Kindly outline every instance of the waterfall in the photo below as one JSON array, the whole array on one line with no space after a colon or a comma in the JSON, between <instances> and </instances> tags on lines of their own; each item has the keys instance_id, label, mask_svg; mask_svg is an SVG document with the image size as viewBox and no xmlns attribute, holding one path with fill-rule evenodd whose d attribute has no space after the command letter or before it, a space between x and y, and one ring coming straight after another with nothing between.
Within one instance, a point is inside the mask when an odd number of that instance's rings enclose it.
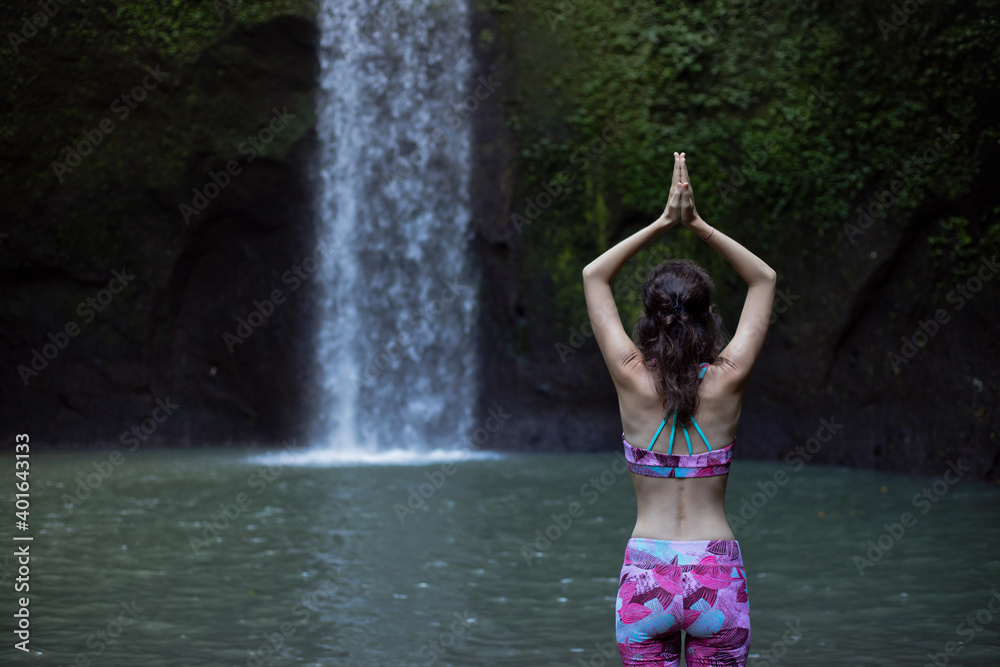
<instances>
[{"instance_id":1,"label":"waterfall","mask_svg":"<svg viewBox=\"0 0 1000 667\"><path fill-rule=\"evenodd\" d=\"M323 0L321 7L321 83L317 127L321 147L319 201L323 265L317 274L324 292L317 354L323 390L322 407L314 425L317 451L332 460L353 460L391 451L394 457L461 450L472 424L475 395L475 278L466 255L471 232L469 190L471 124L466 106L472 61L466 0L416 0L406 3L375 0Z\"/></svg>"}]
</instances>

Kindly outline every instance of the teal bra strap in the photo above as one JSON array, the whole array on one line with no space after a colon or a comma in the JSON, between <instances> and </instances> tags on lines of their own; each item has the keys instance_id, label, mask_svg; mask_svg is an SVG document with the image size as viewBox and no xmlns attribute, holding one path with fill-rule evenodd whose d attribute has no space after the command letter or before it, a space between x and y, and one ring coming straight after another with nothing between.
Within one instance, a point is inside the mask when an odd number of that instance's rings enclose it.
<instances>
[{"instance_id":1,"label":"teal bra strap","mask_svg":"<svg viewBox=\"0 0 1000 667\"><path fill-rule=\"evenodd\" d=\"M676 427L676 412L673 419L668 450L668 454L672 454L674 440Z\"/></svg>"},{"instance_id":2,"label":"teal bra strap","mask_svg":"<svg viewBox=\"0 0 1000 667\"><path fill-rule=\"evenodd\" d=\"M698 432L701 436L707 446L709 451L712 451L710 444L694 418L692 416L691 420Z\"/></svg>"},{"instance_id":3,"label":"teal bra strap","mask_svg":"<svg viewBox=\"0 0 1000 667\"><path fill-rule=\"evenodd\" d=\"M675 435L677 416L675 411L671 431L668 453L672 454L673 444ZM665 425L667 417L664 418L652 439L647 449L651 450L657 438ZM689 455L693 454L690 438L686 428L682 425L683 432L688 445ZM700 428L692 417L692 421L711 452L711 447ZM709 364L705 363L700 369L698 378L702 378L707 370Z\"/></svg>"},{"instance_id":4,"label":"teal bra strap","mask_svg":"<svg viewBox=\"0 0 1000 667\"><path fill-rule=\"evenodd\" d=\"M691 441L689 437L687 429L682 424L682 428L689 451L689 455L693 455L693 449L692 451Z\"/></svg>"},{"instance_id":5,"label":"teal bra strap","mask_svg":"<svg viewBox=\"0 0 1000 667\"><path fill-rule=\"evenodd\" d=\"M666 416L661 423L654 436L647 450L651 450L657 438L664 426L666 421Z\"/></svg>"}]
</instances>

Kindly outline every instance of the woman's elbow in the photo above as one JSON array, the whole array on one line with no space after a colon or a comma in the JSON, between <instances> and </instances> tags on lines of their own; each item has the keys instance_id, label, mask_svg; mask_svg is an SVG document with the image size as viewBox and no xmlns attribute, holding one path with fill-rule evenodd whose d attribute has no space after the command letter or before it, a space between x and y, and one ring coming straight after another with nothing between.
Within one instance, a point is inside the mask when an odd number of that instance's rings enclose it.
<instances>
[{"instance_id":1,"label":"woman's elbow","mask_svg":"<svg viewBox=\"0 0 1000 667\"><path fill-rule=\"evenodd\" d=\"M582 277L584 284L610 284L610 279L605 270L599 263L593 262L582 269Z\"/></svg>"},{"instance_id":2,"label":"woman's elbow","mask_svg":"<svg viewBox=\"0 0 1000 667\"><path fill-rule=\"evenodd\" d=\"M761 262L756 273L756 277L754 281L763 284L769 284L767 283L775 284L777 280L777 273L771 266L763 262Z\"/></svg>"},{"instance_id":3,"label":"woman's elbow","mask_svg":"<svg viewBox=\"0 0 1000 667\"><path fill-rule=\"evenodd\" d=\"M748 286L760 289L768 289L773 291L776 289L777 275L775 271L768 266L764 266L752 279L748 280Z\"/></svg>"}]
</instances>

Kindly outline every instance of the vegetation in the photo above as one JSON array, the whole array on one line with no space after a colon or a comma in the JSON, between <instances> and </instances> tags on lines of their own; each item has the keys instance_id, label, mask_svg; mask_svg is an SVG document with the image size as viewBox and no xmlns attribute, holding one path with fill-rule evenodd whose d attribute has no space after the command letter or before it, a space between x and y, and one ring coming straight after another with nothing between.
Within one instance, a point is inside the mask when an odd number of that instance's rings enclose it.
<instances>
[{"instance_id":1,"label":"vegetation","mask_svg":"<svg viewBox=\"0 0 1000 667\"><path fill-rule=\"evenodd\" d=\"M39 2L21 2L19 10L7 12L0 23L5 42L0 50L0 67L4 73L3 110L0 114L0 141L11 167L3 169L1 188L19 196L12 198L15 214L24 215L37 203L67 185L72 192L107 189L108 185L125 182L149 188L183 186L193 167L206 171L235 156L240 141L268 123L273 103L251 77L259 72L252 42L240 38L269 22L286 15L313 21L314 9L309 0L282 0L271 2L173 0L161 3L118 0L113 2L51 3L50 16L41 11ZM312 97L305 94L282 101L297 113L298 122L268 148L278 158L312 126ZM89 139L96 149L80 157L79 168L73 167L71 152L82 143L84 152ZM246 79L247 86L232 86L233 79Z\"/></svg>"},{"instance_id":2,"label":"vegetation","mask_svg":"<svg viewBox=\"0 0 1000 667\"><path fill-rule=\"evenodd\" d=\"M995 0L931 3L872 1L845 3L813 1L786 3L770 0L664 3L653 0L559 1L494 0L492 10L500 23L513 84L508 88L507 117L521 151L514 211L525 242L524 284L548 294L534 301L540 315L555 305L553 327L561 331L586 319L579 278L580 269L601 251L655 218L665 203L674 150L687 152L697 203L704 216L773 263L783 283L812 296L818 308L844 311L877 267L914 240L927 239L927 254L936 269L934 299L941 299L956 275L968 274L984 254L1000 250L1000 207L982 191L997 175L998 118L992 107L1000 61L1000 4ZM672 253L694 255L730 288L739 278L683 231L663 239ZM544 208L553 180L568 169L570 184ZM624 320L634 320L638 301L634 298L619 301ZM601 141L610 120L623 128L613 140ZM722 301L730 310L741 303L742 291L722 289L740 300Z\"/></svg>"}]
</instances>

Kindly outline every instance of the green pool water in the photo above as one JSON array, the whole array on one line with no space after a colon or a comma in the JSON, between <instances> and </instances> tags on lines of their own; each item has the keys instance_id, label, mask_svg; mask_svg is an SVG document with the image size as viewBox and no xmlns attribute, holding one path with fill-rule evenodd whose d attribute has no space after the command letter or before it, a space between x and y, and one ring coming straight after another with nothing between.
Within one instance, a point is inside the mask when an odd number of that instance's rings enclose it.
<instances>
[{"instance_id":1,"label":"green pool water","mask_svg":"<svg viewBox=\"0 0 1000 667\"><path fill-rule=\"evenodd\" d=\"M510 455L455 461L418 459L407 465L330 463L316 458L278 464L262 450L161 450L127 452L109 469L109 451L32 453L29 530L14 529L14 476L5 487L9 519L0 530L4 629L1 664L161 666L166 665L619 665L613 643L616 581L635 512L634 491L614 454ZM726 502L748 573L752 629L750 665L1000 665L1000 488L947 475L926 478L846 469L736 460L732 467ZM14 650L17 597L29 596L30 653ZM29 592L14 593L18 569L14 549L30 544ZM13 456L0 459L13 472Z\"/></svg>"}]
</instances>

